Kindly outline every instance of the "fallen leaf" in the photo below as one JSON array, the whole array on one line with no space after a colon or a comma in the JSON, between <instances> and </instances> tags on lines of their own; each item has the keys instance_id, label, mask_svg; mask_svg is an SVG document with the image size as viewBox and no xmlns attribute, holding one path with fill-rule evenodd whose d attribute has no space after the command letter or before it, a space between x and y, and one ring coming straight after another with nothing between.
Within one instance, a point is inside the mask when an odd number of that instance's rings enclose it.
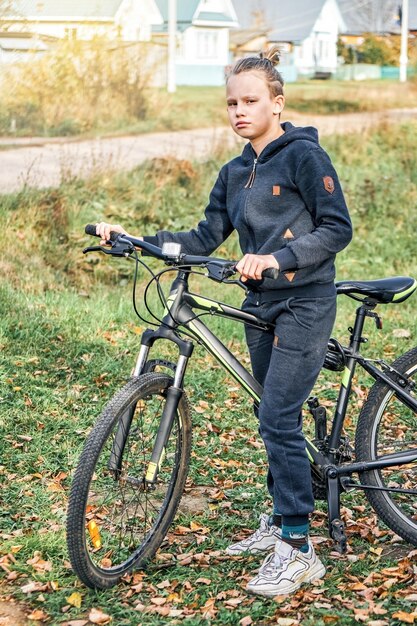
<instances>
[{"instance_id":1,"label":"fallen leaf","mask_svg":"<svg viewBox=\"0 0 417 626\"><path fill-rule=\"evenodd\" d=\"M414 622L417 616L417 613L408 613L400 610L392 615L392 618L398 619L399 621L407 623L414 624Z\"/></svg>"},{"instance_id":2,"label":"fallen leaf","mask_svg":"<svg viewBox=\"0 0 417 626\"><path fill-rule=\"evenodd\" d=\"M35 621L44 621L48 619L50 617L41 609L35 609L33 612L28 615L27 616L28 619Z\"/></svg>"},{"instance_id":3,"label":"fallen leaf","mask_svg":"<svg viewBox=\"0 0 417 626\"><path fill-rule=\"evenodd\" d=\"M208 585L212 584L210 579L201 577L202 578L199 578L194 582L198 583L202 583Z\"/></svg>"},{"instance_id":4,"label":"fallen leaf","mask_svg":"<svg viewBox=\"0 0 417 626\"><path fill-rule=\"evenodd\" d=\"M101 611L100 609L92 608L90 612L88 617L89 621L93 623L94 624L108 624L111 620L112 618L108 615Z\"/></svg>"},{"instance_id":5,"label":"fallen leaf","mask_svg":"<svg viewBox=\"0 0 417 626\"><path fill-rule=\"evenodd\" d=\"M239 623L240 626L250 626L253 622L251 617L250 616L246 616L240 620Z\"/></svg>"},{"instance_id":6,"label":"fallen leaf","mask_svg":"<svg viewBox=\"0 0 417 626\"><path fill-rule=\"evenodd\" d=\"M42 583L39 581L33 581L21 587L21 591L24 593L32 593L36 591L46 591L47 589L47 585L46 583Z\"/></svg>"},{"instance_id":7,"label":"fallen leaf","mask_svg":"<svg viewBox=\"0 0 417 626\"><path fill-rule=\"evenodd\" d=\"M417 593L412 593L414 594L406 595L404 599L410 602L417 602Z\"/></svg>"},{"instance_id":8,"label":"fallen leaf","mask_svg":"<svg viewBox=\"0 0 417 626\"><path fill-rule=\"evenodd\" d=\"M80 593L78 592L74 592L68 597L66 597L66 601L71 605L77 607L75 608L80 608L82 603L82 597Z\"/></svg>"},{"instance_id":9,"label":"fallen leaf","mask_svg":"<svg viewBox=\"0 0 417 626\"><path fill-rule=\"evenodd\" d=\"M398 329L394 329L392 333L394 337L399 338L408 338L412 335L411 334L410 330L401 328L396 328Z\"/></svg>"}]
</instances>

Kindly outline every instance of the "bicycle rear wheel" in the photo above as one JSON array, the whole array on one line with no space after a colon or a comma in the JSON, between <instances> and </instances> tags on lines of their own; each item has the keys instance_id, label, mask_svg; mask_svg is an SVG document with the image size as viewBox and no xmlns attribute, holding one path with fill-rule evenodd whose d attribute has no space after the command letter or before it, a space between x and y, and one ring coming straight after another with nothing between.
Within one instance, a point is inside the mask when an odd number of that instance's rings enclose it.
<instances>
[{"instance_id":1,"label":"bicycle rear wheel","mask_svg":"<svg viewBox=\"0 0 417 626\"><path fill-rule=\"evenodd\" d=\"M115 395L105 408L99 420L88 437L74 476L69 501L67 523L67 543L72 567L81 580L89 587L105 589L115 585L123 575L135 567L144 567L160 546L173 519L180 501L188 471L191 446L191 425L189 405L184 393L181 399L172 426L155 484L149 484L145 479L168 388L172 385L172 378L166 374L150 373L133 379Z\"/></svg>"},{"instance_id":2,"label":"bicycle rear wheel","mask_svg":"<svg viewBox=\"0 0 417 626\"><path fill-rule=\"evenodd\" d=\"M385 488L407 489L407 493L391 491L377 491L365 489L366 495L371 505L383 521L397 534L410 543L417 545L417 414L401 402L387 385L378 380L373 386L359 416L355 442L356 457L358 461L374 460L383 455L412 450L416 450L416 460L412 463L361 473L359 477L362 484ZM414 348L397 359L393 364L394 368L415 384L414 388L411 392L415 399L417 391L417 348Z\"/></svg>"}]
</instances>

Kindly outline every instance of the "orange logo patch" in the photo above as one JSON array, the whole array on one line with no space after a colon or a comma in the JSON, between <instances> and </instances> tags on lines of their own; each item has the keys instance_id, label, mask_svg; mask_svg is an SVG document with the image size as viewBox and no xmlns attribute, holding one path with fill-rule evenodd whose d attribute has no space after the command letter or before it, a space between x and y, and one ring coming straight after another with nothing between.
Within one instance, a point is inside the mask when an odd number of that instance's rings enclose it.
<instances>
[{"instance_id":1,"label":"orange logo patch","mask_svg":"<svg viewBox=\"0 0 417 626\"><path fill-rule=\"evenodd\" d=\"M332 177L330 176L324 176L323 179L324 187L327 192L331 194L334 192L335 188L334 182Z\"/></svg>"},{"instance_id":2,"label":"orange logo patch","mask_svg":"<svg viewBox=\"0 0 417 626\"><path fill-rule=\"evenodd\" d=\"M296 272L284 272L284 275L286 279L290 282L292 282L294 279Z\"/></svg>"},{"instance_id":3,"label":"orange logo patch","mask_svg":"<svg viewBox=\"0 0 417 626\"><path fill-rule=\"evenodd\" d=\"M273 188L273 195L275 196L279 196L281 191L279 185L274 185Z\"/></svg>"}]
</instances>

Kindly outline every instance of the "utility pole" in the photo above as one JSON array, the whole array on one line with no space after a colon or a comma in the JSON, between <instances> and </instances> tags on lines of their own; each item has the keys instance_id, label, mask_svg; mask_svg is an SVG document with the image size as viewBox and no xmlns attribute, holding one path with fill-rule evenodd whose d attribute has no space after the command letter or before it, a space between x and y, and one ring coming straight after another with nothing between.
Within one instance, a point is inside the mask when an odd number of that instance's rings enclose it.
<instances>
[{"instance_id":1,"label":"utility pole","mask_svg":"<svg viewBox=\"0 0 417 626\"><path fill-rule=\"evenodd\" d=\"M400 64L400 82L406 82L407 78L408 50L408 20L409 22L408 14L409 0L402 0L401 27L401 41Z\"/></svg>"},{"instance_id":2,"label":"utility pole","mask_svg":"<svg viewBox=\"0 0 417 626\"><path fill-rule=\"evenodd\" d=\"M168 55L167 78L167 89L170 94L176 91L175 59L176 53L176 42L177 20L177 8L176 4L177 0L169 0L168 9Z\"/></svg>"}]
</instances>

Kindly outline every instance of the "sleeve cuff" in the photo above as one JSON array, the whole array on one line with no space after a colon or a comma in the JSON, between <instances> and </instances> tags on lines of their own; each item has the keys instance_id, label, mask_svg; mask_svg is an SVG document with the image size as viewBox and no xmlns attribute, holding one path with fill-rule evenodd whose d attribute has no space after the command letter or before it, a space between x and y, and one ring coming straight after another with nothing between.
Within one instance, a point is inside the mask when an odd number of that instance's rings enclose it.
<instances>
[{"instance_id":1,"label":"sleeve cuff","mask_svg":"<svg viewBox=\"0 0 417 626\"><path fill-rule=\"evenodd\" d=\"M160 246L159 245L158 237L155 235L153 236L143 236L143 240L146 242L156 246ZM151 256L144 250L142 250L141 253L142 256Z\"/></svg>"},{"instance_id":2,"label":"sleeve cuff","mask_svg":"<svg viewBox=\"0 0 417 626\"><path fill-rule=\"evenodd\" d=\"M294 270L298 268L298 265L296 257L292 251L287 247L285 247L273 254L279 265L280 273L288 270Z\"/></svg>"},{"instance_id":3,"label":"sleeve cuff","mask_svg":"<svg viewBox=\"0 0 417 626\"><path fill-rule=\"evenodd\" d=\"M157 235L153 235L155 236L143 236L143 240L146 242L156 246L159 246L158 238Z\"/></svg>"}]
</instances>

